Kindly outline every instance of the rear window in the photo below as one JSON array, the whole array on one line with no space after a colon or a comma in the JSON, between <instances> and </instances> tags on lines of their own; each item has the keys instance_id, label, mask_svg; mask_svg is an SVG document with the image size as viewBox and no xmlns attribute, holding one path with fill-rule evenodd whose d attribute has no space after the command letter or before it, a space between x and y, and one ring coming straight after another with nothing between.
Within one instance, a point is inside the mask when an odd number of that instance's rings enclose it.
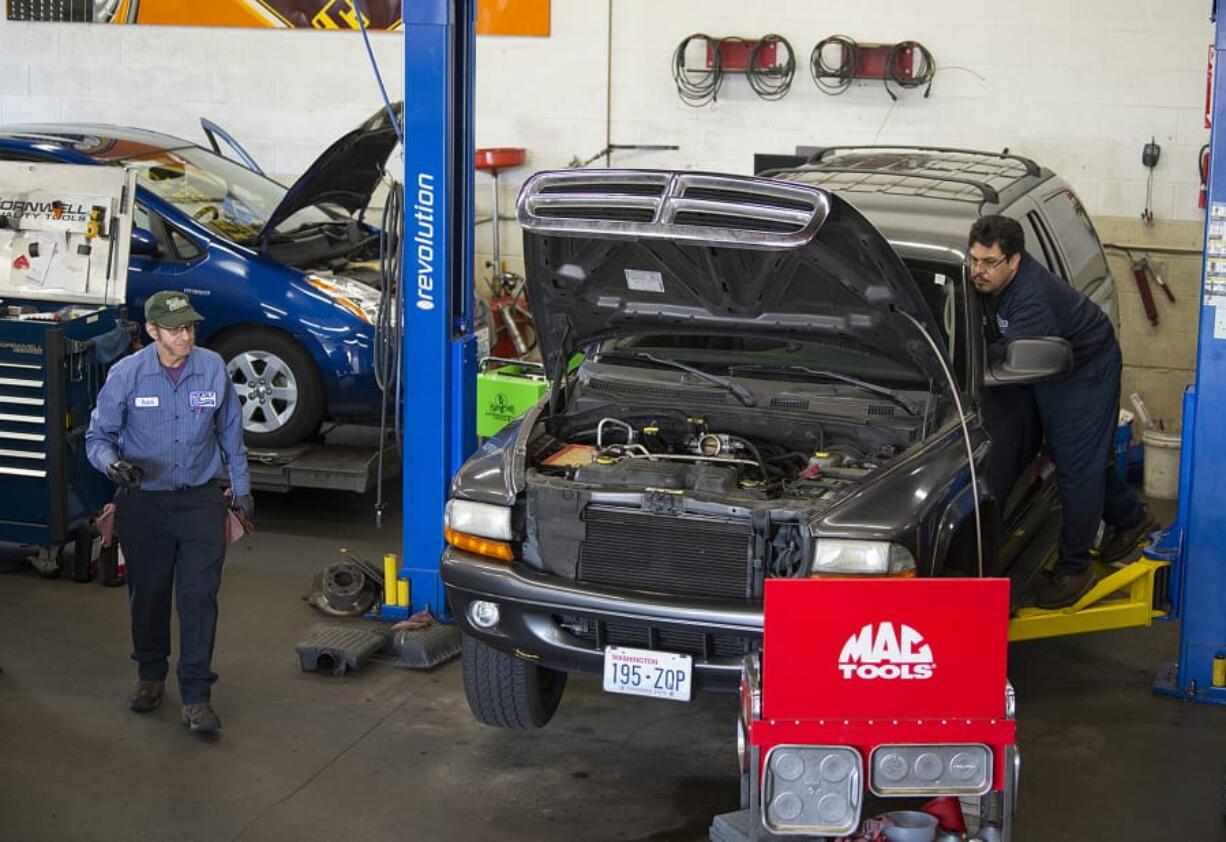
<instances>
[{"instance_id":1,"label":"rear window","mask_svg":"<svg viewBox=\"0 0 1226 842\"><path fill-rule=\"evenodd\" d=\"M1071 281L1077 289L1082 290L1107 274L1107 266L1097 234L1084 207L1074 193L1068 189L1062 189L1044 200L1043 209L1065 251Z\"/></svg>"}]
</instances>

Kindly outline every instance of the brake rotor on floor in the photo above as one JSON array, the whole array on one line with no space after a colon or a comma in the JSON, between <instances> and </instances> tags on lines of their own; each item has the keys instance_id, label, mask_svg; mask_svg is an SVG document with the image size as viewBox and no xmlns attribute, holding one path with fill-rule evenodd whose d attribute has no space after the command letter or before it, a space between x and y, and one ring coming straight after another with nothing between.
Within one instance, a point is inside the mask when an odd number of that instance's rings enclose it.
<instances>
[{"instance_id":1,"label":"brake rotor on floor","mask_svg":"<svg viewBox=\"0 0 1226 842\"><path fill-rule=\"evenodd\" d=\"M361 616L371 608L375 599L376 585L360 565L347 561L342 561L327 566L315 576L307 601L321 611L332 616Z\"/></svg>"}]
</instances>

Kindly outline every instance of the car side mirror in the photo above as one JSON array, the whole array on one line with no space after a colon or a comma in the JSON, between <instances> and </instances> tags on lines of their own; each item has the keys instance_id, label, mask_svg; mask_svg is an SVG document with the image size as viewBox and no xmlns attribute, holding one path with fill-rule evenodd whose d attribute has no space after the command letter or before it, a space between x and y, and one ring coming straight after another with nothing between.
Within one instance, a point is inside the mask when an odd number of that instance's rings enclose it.
<instances>
[{"instance_id":1,"label":"car side mirror","mask_svg":"<svg viewBox=\"0 0 1226 842\"><path fill-rule=\"evenodd\" d=\"M145 228L133 227L131 234L131 246L130 251L132 255L148 256L151 257L158 255L160 249L157 241L153 234Z\"/></svg>"},{"instance_id":2,"label":"car side mirror","mask_svg":"<svg viewBox=\"0 0 1226 842\"><path fill-rule=\"evenodd\" d=\"M985 379L987 385L1027 384L1061 378L1072 373L1074 366L1074 357L1071 344L1065 339L1057 337L1023 337L1008 341L1006 346L1004 359L989 366Z\"/></svg>"}]
</instances>

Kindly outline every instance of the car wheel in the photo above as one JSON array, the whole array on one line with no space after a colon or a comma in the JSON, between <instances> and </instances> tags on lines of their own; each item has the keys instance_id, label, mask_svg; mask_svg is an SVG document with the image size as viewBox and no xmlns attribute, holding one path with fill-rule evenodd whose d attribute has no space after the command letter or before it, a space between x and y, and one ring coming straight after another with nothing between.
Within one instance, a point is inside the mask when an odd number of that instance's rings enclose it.
<instances>
[{"instance_id":1,"label":"car wheel","mask_svg":"<svg viewBox=\"0 0 1226 842\"><path fill-rule=\"evenodd\" d=\"M540 729L549 722L558 706L566 684L567 674L538 665L498 650L468 635L463 635L462 663L465 693L472 713L482 723L498 727L526 730Z\"/></svg>"},{"instance_id":2,"label":"car wheel","mask_svg":"<svg viewBox=\"0 0 1226 842\"><path fill-rule=\"evenodd\" d=\"M315 433L323 416L325 403L322 381L313 361L307 351L291 337L271 330L240 330L226 335L213 347L224 359L229 376L236 389L241 408L246 442L250 447L273 448L294 444Z\"/></svg>"}]
</instances>

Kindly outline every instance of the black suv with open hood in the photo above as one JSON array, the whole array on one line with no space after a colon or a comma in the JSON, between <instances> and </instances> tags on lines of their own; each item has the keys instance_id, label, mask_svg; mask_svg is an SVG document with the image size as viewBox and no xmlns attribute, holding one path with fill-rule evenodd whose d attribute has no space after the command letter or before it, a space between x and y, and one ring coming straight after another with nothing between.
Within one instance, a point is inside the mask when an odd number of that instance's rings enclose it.
<instances>
[{"instance_id":1,"label":"black suv with open hood","mask_svg":"<svg viewBox=\"0 0 1226 842\"><path fill-rule=\"evenodd\" d=\"M552 717L569 672L601 676L608 691L685 700L696 687L736 687L743 659L760 642L763 582L767 577L983 575L1037 569L1048 549L1017 541L999 553L999 520L984 477L989 441L977 410L985 379L1025 383L1070 370L1072 353L1061 339L1020 340L993 371L985 371L982 341L969 341L978 310L961 277L941 277L950 306L935 310L919 280L872 224L838 195L811 185L761 178L649 171L573 170L537 174L525 184L519 200L529 287L551 389L543 401L483 445L454 478L441 571L453 612L464 631L464 688L475 715L484 722L507 727L538 728ZM1053 538L1054 496L1033 495L1031 535Z\"/></svg>"}]
</instances>

